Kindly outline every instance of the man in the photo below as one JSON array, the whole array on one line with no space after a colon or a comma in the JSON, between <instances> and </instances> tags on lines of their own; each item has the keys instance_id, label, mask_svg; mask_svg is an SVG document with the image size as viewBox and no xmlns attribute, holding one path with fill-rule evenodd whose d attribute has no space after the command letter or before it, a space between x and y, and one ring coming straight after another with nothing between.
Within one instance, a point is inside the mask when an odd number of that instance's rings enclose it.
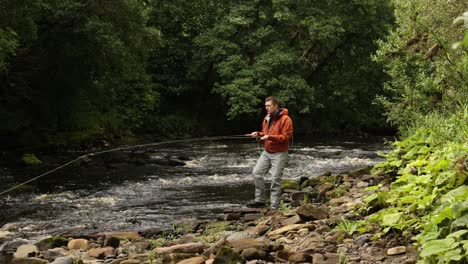
<instances>
[{"instance_id":1,"label":"man","mask_svg":"<svg viewBox=\"0 0 468 264\"><path fill-rule=\"evenodd\" d=\"M253 175L255 186L255 200L247 203L247 207L254 207L258 208L265 207L266 201L266 194L264 177L270 170L272 178L270 189L270 209L278 209L281 199L281 183L283 172L288 160L288 154L289 142L293 133L293 126L291 118L288 115L288 110L285 108L279 108L279 100L272 96L265 99L265 106L267 114L263 121L261 132L256 131L251 133L250 136L255 137L261 137L258 139L264 143L264 149L253 170Z\"/></svg>"}]
</instances>

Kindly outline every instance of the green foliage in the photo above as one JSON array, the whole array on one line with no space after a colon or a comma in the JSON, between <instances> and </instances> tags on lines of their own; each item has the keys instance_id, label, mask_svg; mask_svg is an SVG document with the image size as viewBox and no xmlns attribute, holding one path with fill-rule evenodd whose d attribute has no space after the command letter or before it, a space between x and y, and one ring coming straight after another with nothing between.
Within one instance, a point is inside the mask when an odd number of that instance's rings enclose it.
<instances>
[{"instance_id":1,"label":"green foliage","mask_svg":"<svg viewBox=\"0 0 468 264\"><path fill-rule=\"evenodd\" d=\"M357 221L353 221L347 220L343 218L335 227L334 230L342 230L349 234L351 236L355 233L357 232L361 234L367 232L367 230L368 222L361 220Z\"/></svg>"},{"instance_id":2,"label":"green foliage","mask_svg":"<svg viewBox=\"0 0 468 264\"><path fill-rule=\"evenodd\" d=\"M386 155L386 160L374 167L373 172L377 174L393 172L397 174L397 178L391 185L390 191L379 191L383 186L377 186L377 192L363 200L372 208L381 210L369 216L369 221L381 224L384 233L393 230L399 230L405 235L411 236L422 232L417 238L418 243L421 247L421 263L448 263L452 260L465 259L464 236L468 231L468 225L464 216L468 194L467 180L468 176L468 145L464 142L456 142L444 140L441 136L439 131L421 128L408 138L394 143L394 150Z\"/></svg>"}]
</instances>

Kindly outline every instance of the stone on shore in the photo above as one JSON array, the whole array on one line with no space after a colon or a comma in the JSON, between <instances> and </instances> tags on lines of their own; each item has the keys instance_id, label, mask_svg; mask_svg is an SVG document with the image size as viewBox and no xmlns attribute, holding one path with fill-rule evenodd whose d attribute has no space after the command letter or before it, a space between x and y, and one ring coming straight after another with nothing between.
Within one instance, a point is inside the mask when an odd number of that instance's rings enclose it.
<instances>
[{"instance_id":1,"label":"stone on shore","mask_svg":"<svg viewBox=\"0 0 468 264\"><path fill-rule=\"evenodd\" d=\"M88 254L91 258L92 257L99 259L103 259L107 257L115 255L115 249L111 247L105 247L101 248L95 248L88 250Z\"/></svg>"},{"instance_id":2,"label":"stone on shore","mask_svg":"<svg viewBox=\"0 0 468 264\"><path fill-rule=\"evenodd\" d=\"M327 218L329 214L327 210L316 206L311 204L307 204L298 208L296 212L300 217L306 220L316 220L325 219Z\"/></svg>"},{"instance_id":3,"label":"stone on shore","mask_svg":"<svg viewBox=\"0 0 468 264\"><path fill-rule=\"evenodd\" d=\"M22 258L35 257L39 252L39 250L36 245L28 244L24 245L22 245L18 247L15 254L14 253L15 258Z\"/></svg>"},{"instance_id":4,"label":"stone on shore","mask_svg":"<svg viewBox=\"0 0 468 264\"><path fill-rule=\"evenodd\" d=\"M245 259L238 253L236 252L232 249L228 247L222 247L218 252L213 262L213 264L220 264L233 263L237 263L241 264L245 263Z\"/></svg>"},{"instance_id":5,"label":"stone on shore","mask_svg":"<svg viewBox=\"0 0 468 264\"><path fill-rule=\"evenodd\" d=\"M24 257L20 257L22 258L14 258L11 263L12 264L47 264L48 262L48 261L38 258L33 258L35 257L30 258Z\"/></svg>"},{"instance_id":6,"label":"stone on shore","mask_svg":"<svg viewBox=\"0 0 468 264\"><path fill-rule=\"evenodd\" d=\"M406 247L404 246L396 246L398 247L394 247L387 250L387 255L396 255L406 253Z\"/></svg>"},{"instance_id":7,"label":"stone on shore","mask_svg":"<svg viewBox=\"0 0 468 264\"><path fill-rule=\"evenodd\" d=\"M198 256L196 257L194 257L183 260L177 263L180 264L200 264L205 263L205 258Z\"/></svg>"},{"instance_id":8,"label":"stone on shore","mask_svg":"<svg viewBox=\"0 0 468 264\"><path fill-rule=\"evenodd\" d=\"M254 239L245 238L247 239L240 239L236 240L228 241L230 246L236 251L239 252L245 249L252 248L260 249L263 250L267 250L269 246L267 242L263 241L259 241Z\"/></svg>"},{"instance_id":9,"label":"stone on shore","mask_svg":"<svg viewBox=\"0 0 468 264\"><path fill-rule=\"evenodd\" d=\"M69 256L65 256L67 257L61 257L57 258L52 262L49 264L73 264L73 258Z\"/></svg>"},{"instance_id":10,"label":"stone on shore","mask_svg":"<svg viewBox=\"0 0 468 264\"><path fill-rule=\"evenodd\" d=\"M181 253L185 253L194 254L198 253L199 254L203 252L205 247L204 243L200 242L195 242L197 243L192 243L182 244L166 247L155 248L154 251L155 253L160 254Z\"/></svg>"},{"instance_id":11,"label":"stone on shore","mask_svg":"<svg viewBox=\"0 0 468 264\"><path fill-rule=\"evenodd\" d=\"M255 259L266 260L267 256L267 252L263 250L256 248L247 248L242 251L241 256L246 260L253 260Z\"/></svg>"},{"instance_id":12,"label":"stone on shore","mask_svg":"<svg viewBox=\"0 0 468 264\"><path fill-rule=\"evenodd\" d=\"M316 227L315 226L314 224L293 224L291 225L285 226L278 229L272 231L268 233L268 236L271 237L278 235L281 235L289 231L294 230L298 230L304 228L308 228L306 229L312 230Z\"/></svg>"},{"instance_id":13,"label":"stone on shore","mask_svg":"<svg viewBox=\"0 0 468 264\"><path fill-rule=\"evenodd\" d=\"M84 239L73 239L69 241L67 246L69 250L87 250L88 248L88 240Z\"/></svg>"}]
</instances>

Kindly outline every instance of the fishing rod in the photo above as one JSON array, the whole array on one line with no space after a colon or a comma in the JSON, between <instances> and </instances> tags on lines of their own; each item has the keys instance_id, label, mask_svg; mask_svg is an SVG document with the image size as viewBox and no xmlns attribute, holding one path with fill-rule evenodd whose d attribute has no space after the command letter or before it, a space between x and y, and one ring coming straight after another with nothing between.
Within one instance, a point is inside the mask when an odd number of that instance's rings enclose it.
<instances>
[{"instance_id":1,"label":"fishing rod","mask_svg":"<svg viewBox=\"0 0 468 264\"><path fill-rule=\"evenodd\" d=\"M218 136L208 137L202 137L186 139L175 140L156 142L123 147L114 148L96 152L89 153L78 157L53 169L33 178L12 187L6 190L1 192L0 195L1 196L18 188L26 184L36 180L51 173L61 169L71 164L87 157L97 156L98 155L118 151L152 146L156 146L166 144L171 144L188 142L201 141L212 141L216 140L237 139L241 139L254 138L259 139L257 137L253 137L249 134L243 134L239 135Z\"/></svg>"}]
</instances>

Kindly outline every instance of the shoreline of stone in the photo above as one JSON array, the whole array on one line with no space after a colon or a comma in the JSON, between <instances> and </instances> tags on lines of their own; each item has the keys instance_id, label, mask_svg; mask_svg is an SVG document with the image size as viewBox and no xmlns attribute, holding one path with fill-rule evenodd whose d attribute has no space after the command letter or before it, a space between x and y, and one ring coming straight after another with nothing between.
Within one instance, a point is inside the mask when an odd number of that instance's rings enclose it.
<instances>
[{"instance_id":1,"label":"shoreline of stone","mask_svg":"<svg viewBox=\"0 0 468 264\"><path fill-rule=\"evenodd\" d=\"M389 186L391 177L369 175L369 167L357 170L336 175L326 174L322 176L283 182L283 201L279 210L247 208L225 208L223 221L206 221L187 219L179 221L170 232L152 231L105 232L92 235L69 234L59 237L51 237L33 244L20 245L8 254L0 257L0 263L61 264L96 264L100 263L121 264L167 263L197 264L238 263L304 263L325 264L348 263L388 263L409 264L417 262L417 252L408 242L396 236L376 237L372 231L376 230L361 212L366 209L362 199L371 194L367 187L378 184ZM354 225L356 221L366 224L365 228Z\"/></svg>"}]
</instances>

